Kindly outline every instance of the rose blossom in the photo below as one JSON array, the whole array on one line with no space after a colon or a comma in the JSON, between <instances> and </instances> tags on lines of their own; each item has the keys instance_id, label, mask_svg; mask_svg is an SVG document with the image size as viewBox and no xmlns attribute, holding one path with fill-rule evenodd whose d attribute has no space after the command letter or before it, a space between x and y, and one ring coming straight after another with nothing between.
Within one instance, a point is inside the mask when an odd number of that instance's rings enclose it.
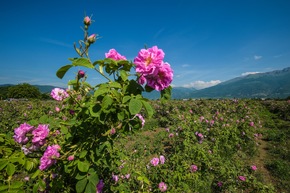
<instances>
[{"instance_id":1,"label":"rose blossom","mask_svg":"<svg viewBox=\"0 0 290 193\"><path fill-rule=\"evenodd\" d=\"M70 155L67 159L69 161L73 161L74 159L74 155Z\"/></svg>"},{"instance_id":2,"label":"rose blossom","mask_svg":"<svg viewBox=\"0 0 290 193\"><path fill-rule=\"evenodd\" d=\"M191 165L190 169L192 173L193 172L196 172L198 169L199 168L195 165Z\"/></svg>"},{"instance_id":3,"label":"rose blossom","mask_svg":"<svg viewBox=\"0 0 290 193\"><path fill-rule=\"evenodd\" d=\"M171 83L173 79L173 71L168 63L162 62L158 67L154 68L150 74L145 75L143 74L147 81L147 85L156 90L159 91L163 90L168 87Z\"/></svg>"},{"instance_id":4,"label":"rose blossom","mask_svg":"<svg viewBox=\"0 0 290 193\"><path fill-rule=\"evenodd\" d=\"M24 123L19 126L19 127L14 130L14 134L15 134L13 137L16 142L22 144L26 144L28 141L29 140L27 136L25 135L29 132L32 131L34 127L26 123Z\"/></svg>"},{"instance_id":5,"label":"rose blossom","mask_svg":"<svg viewBox=\"0 0 290 193\"><path fill-rule=\"evenodd\" d=\"M159 186L159 190L162 192L165 192L167 190L167 186L164 182L160 182L158 186Z\"/></svg>"},{"instance_id":6,"label":"rose blossom","mask_svg":"<svg viewBox=\"0 0 290 193\"><path fill-rule=\"evenodd\" d=\"M48 125L42 124L41 124L36 128L38 129L33 130L32 135L33 133L33 136L32 143L37 146L42 146L46 142L45 138L48 136L49 132Z\"/></svg>"},{"instance_id":7,"label":"rose blossom","mask_svg":"<svg viewBox=\"0 0 290 193\"><path fill-rule=\"evenodd\" d=\"M105 53L106 58L110 58L117 61L120 60L126 60L126 57L121 55L114 49L110 49L108 53Z\"/></svg>"},{"instance_id":8,"label":"rose blossom","mask_svg":"<svg viewBox=\"0 0 290 193\"><path fill-rule=\"evenodd\" d=\"M85 76L85 72L83 70L79 70L78 72L78 76L79 78L83 78Z\"/></svg>"},{"instance_id":9,"label":"rose blossom","mask_svg":"<svg viewBox=\"0 0 290 193\"><path fill-rule=\"evenodd\" d=\"M153 158L150 162L153 166L157 166L159 163L159 158Z\"/></svg>"},{"instance_id":10,"label":"rose blossom","mask_svg":"<svg viewBox=\"0 0 290 193\"><path fill-rule=\"evenodd\" d=\"M41 170L45 170L57 162L55 158L61 157L60 156L60 155L58 151L60 148L60 146L58 145L51 145L53 146L48 146L46 150L40 160L40 164L39 169Z\"/></svg>"},{"instance_id":11,"label":"rose blossom","mask_svg":"<svg viewBox=\"0 0 290 193\"><path fill-rule=\"evenodd\" d=\"M91 44L95 42L96 40L96 34L94 34L90 35L87 39L87 41Z\"/></svg>"},{"instance_id":12,"label":"rose blossom","mask_svg":"<svg viewBox=\"0 0 290 193\"><path fill-rule=\"evenodd\" d=\"M67 92L63 89L59 88L54 88L51 92L51 94L49 94L53 97L52 98L58 101L62 101L63 100L69 96Z\"/></svg>"},{"instance_id":13,"label":"rose blossom","mask_svg":"<svg viewBox=\"0 0 290 193\"><path fill-rule=\"evenodd\" d=\"M103 189L105 184L104 183L102 179L98 182L96 189L97 187L97 189L96 193L101 193Z\"/></svg>"},{"instance_id":14,"label":"rose blossom","mask_svg":"<svg viewBox=\"0 0 290 193\"><path fill-rule=\"evenodd\" d=\"M252 165L251 168L253 171L256 171L257 169L258 168L254 165Z\"/></svg>"},{"instance_id":15,"label":"rose blossom","mask_svg":"<svg viewBox=\"0 0 290 193\"><path fill-rule=\"evenodd\" d=\"M246 179L246 177L244 176L240 176L238 177L241 181L245 181Z\"/></svg>"}]
</instances>

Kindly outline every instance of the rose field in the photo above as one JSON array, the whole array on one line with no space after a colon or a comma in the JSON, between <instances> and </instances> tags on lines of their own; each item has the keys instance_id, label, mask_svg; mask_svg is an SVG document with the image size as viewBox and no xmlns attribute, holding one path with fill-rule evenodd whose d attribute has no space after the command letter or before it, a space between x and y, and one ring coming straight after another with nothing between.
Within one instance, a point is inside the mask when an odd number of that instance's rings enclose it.
<instances>
[{"instance_id":1,"label":"rose field","mask_svg":"<svg viewBox=\"0 0 290 193\"><path fill-rule=\"evenodd\" d=\"M108 147L101 154L100 162L105 165L110 163L109 169L101 168L96 176L90 173L93 163L86 162L86 158L95 154L94 150L85 150L75 153L73 161L67 161L68 166L61 168L57 163L52 166L50 171L45 173L39 169L39 165L41 154L36 153L26 157L22 146L13 141L14 129L24 122L34 125L38 123L49 123L51 138L68 137L68 130L55 126L55 119L59 119L59 113L55 108L60 106L59 102L49 101L17 101L7 102L1 101L0 106L1 146L0 153L1 184L0 188L2 192L36 192L40 191L53 192L84 192L91 180L92 175L98 180L102 179L104 184L103 192L160 192L159 183L164 181L166 192L289 192L290 171L289 167L290 159L289 149L290 103L286 101L222 100L200 100L178 101L173 100L167 102L151 101L154 111L154 116L146 120L143 128L138 130L133 129L127 134L114 134L115 145L113 146L109 143L99 143L103 147ZM68 149L67 152L60 151L62 156L58 159L67 159L70 154ZM64 174L62 170L68 170L71 165L77 165L76 169ZM105 160L107 154L110 154L114 161ZM70 118L63 115L63 119Z\"/></svg>"},{"instance_id":2,"label":"rose field","mask_svg":"<svg viewBox=\"0 0 290 193\"><path fill-rule=\"evenodd\" d=\"M290 100L218 99L201 99L175 100L171 99L172 84L174 72L169 63L165 61L165 52L156 46L138 50L132 62L112 48L104 55L104 59L92 61L89 55L90 48L100 37L96 34L90 34L88 30L93 21L87 15L83 20L84 38L73 45L76 56L69 58L70 65L60 66L55 75L61 79L69 72L75 73L75 79L68 82L67 89L53 88L49 96L50 100L39 100L30 98L23 100L5 100L0 102L0 192L59 192L64 193L75 192L79 193L124 192L191 192L196 193L225 192L266 192L290 192L290 141ZM160 100L148 100L143 94L154 90L160 92ZM91 71L90 75L105 80L93 86L89 80L86 71Z\"/></svg>"}]
</instances>

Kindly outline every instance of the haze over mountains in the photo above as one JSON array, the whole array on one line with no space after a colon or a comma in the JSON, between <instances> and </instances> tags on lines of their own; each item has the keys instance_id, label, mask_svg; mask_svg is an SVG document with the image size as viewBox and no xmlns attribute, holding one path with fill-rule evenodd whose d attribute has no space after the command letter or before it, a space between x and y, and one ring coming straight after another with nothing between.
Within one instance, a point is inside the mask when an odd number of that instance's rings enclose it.
<instances>
[{"instance_id":1,"label":"haze over mountains","mask_svg":"<svg viewBox=\"0 0 290 193\"><path fill-rule=\"evenodd\" d=\"M172 90L172 99L178 99L201 98L286 98L290 96L290 67L289 67L282 70L278 70L264 73L251 74L244 76L239 77L226 81L214 86L199 90L193 88L175 87ZM50 93L55 86L47 85L32 85L39 89L43 93ZM160 93L156 91L152 91L151 93L144 93L144 96L150 99L157 99L160 97ZM0 87L13 86L8 84L0 85Z\"/></svg>"}]
</instances>

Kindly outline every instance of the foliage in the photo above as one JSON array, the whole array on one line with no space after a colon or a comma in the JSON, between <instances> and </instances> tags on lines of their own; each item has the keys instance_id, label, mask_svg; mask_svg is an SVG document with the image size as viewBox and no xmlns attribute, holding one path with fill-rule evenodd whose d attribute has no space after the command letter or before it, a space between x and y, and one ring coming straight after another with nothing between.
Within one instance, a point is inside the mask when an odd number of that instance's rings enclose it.
<instances>
[{"instance_id":1,"label":"foliage","mask_svg":"<svg viewBox=\"0 0 290 193\"><path fill-rule=\"evenodd\" d=\"M22 83L24 84L20 84L13 86L9 87L8 90L7 96L10 98L18 98L16 99L23 98L36 98L40 99L41 98L41 94L39 90L35 87L27 83Z\"/></svg>"}]
</instances>

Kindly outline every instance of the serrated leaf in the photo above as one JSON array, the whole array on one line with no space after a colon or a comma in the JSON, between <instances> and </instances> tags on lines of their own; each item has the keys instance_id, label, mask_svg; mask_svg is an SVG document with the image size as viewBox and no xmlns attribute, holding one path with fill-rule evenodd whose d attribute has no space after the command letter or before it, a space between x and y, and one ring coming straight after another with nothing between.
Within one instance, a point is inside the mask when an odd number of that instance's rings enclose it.
<instances>
[{"instance_id":1,"label":"serrated leaf","mask_svg":"<svg viewBox=\"0 0 290 193\"><path fill-rule=\"evenodd\" d=\"M84 191L86 187L88 181L87 178L85 178L81 180L76 183L76 191L79 193Z\"/></svg>"},{"instance_id":2,"label":"serrated leaf","mask_svg":"<svg viewBox=\"0 0 290 193\"><path fill-rule=\"evenodd\" d=\"M87 172L89 168L90 164L88 162L84 162L80 161L78 163L78 167L79 171L83 172Z\"/></svg>"},{"instance_id":3,"label":"serrated leaf","mask_svg":"<svg viewBox=\"0 0 290 193\"><path fill-rule=\"evenodd\" d=\"M128 75L126 71L124 70L120 70L120 75L123 81L126 81L128 79Z\"/></svg>"},{"instance_id":4,"label":"serrated leaf","mask_svg":"<svg viewBox=\"0 0 290 193\"><path fill-rule=\"evenodd\" d=\"M113 99L108 95L107 95L103 98L102 103L102 108L105 109L106 109L112 105L113 101Z\"/></svg>"},{"instance_id":5,"label":"serrated leaf","mask_svg":"<svg viewBox=\"0 0 290 193\"><path fill-rule=\"evenodd\" d=\"M152 117L152 116L154 112L154 111L150 104L147 102L143 100L142 101L143 107L144 107L148 116L148 117Z\"/></svg>"},{"instance_id":6,"label":"serrated leaf","mask_svg":"<svg viewBox=\"0 0 290 193\"><path fill-rule=\"evenodd\" d=\"M6 167L9 162L6 160L0 160L0 171Z\"/></svg>"},{"instance_id":7,"label":"serrated leaf","mask_svg":"<svg viewBox=\"0 0 290 193\"><path fill-rule=\"evenodd\" d=\"M42 171L38 169L31 177L32 179L36 178L40 173Z\"/></svg>"},{"instance_id":8,"label":"serrated leaf","mask_svg":"<svg viewBox=\"0 0 290 193\"><path fill-rule=\"evenodd\" d=\"M61 79L63 78L66 73L73 65L68 65L61 67L56 73L57 77Z\"/></svg>"},{"instance_id":9,"label":"serrated leaf","mask_svg":"<svg viewBox=\"0 0 290 193\"><path fill-rule=\"evenodd\" d=\"M110 82L109 85L111 88L121 88L121 84L117 82Z\"/></svg>"},{"instance_id":10,"label":"serrated leaf","mask_svg":"<svg viewBox=\"0 0 290 193\"><path fill-rule=\"evenodd\" d=\"M11 163L8 163L6 169L7 174L10 176L12 176L15 172L15 165Z\"/></svg>"},{"instance_id":11,"label":"serrated leaf","mask_svg":"<svg viewBox=\"0 0 290 193\"><path fill-rule=\"evenodd\" d=\"M79 158L82 158L86 156L87 152L88 151L84 150L80 153Z\"/></svg>"},{"instance_id":12,"label":"serrated leaf","mask_svg":"<svg viewBox=\"0 0 290 193\"><path fill-rule=\"evenodd\" d=\"M130 100L132 98L129 96L124 96L122 100L122 102L123 104Z\"/></svg>"},{"instance_id":13,"label":"serrated leaf","mask_svg":"<svg viewBox=\"0 0 290 193\"><path fill-rule=\"evenodd\" d=\"M130 100L129 105L129 110L132 115L138 114L140 112L142 108L142 102L139 100L133 98L133 99Z\"/></svg>"},{"instance_id":14,"label":"serrated leaf","mask_svg":"<svg viewBox=\"0 0 290 193\"><path fill-rule=\"evenodd\" d=\"M72 65L75 66L81 66L89 68L94 68L93 64L88 60L90 59L84 58L78 58L74 60L73 61Z\"/></svg>"}]
</instances>

